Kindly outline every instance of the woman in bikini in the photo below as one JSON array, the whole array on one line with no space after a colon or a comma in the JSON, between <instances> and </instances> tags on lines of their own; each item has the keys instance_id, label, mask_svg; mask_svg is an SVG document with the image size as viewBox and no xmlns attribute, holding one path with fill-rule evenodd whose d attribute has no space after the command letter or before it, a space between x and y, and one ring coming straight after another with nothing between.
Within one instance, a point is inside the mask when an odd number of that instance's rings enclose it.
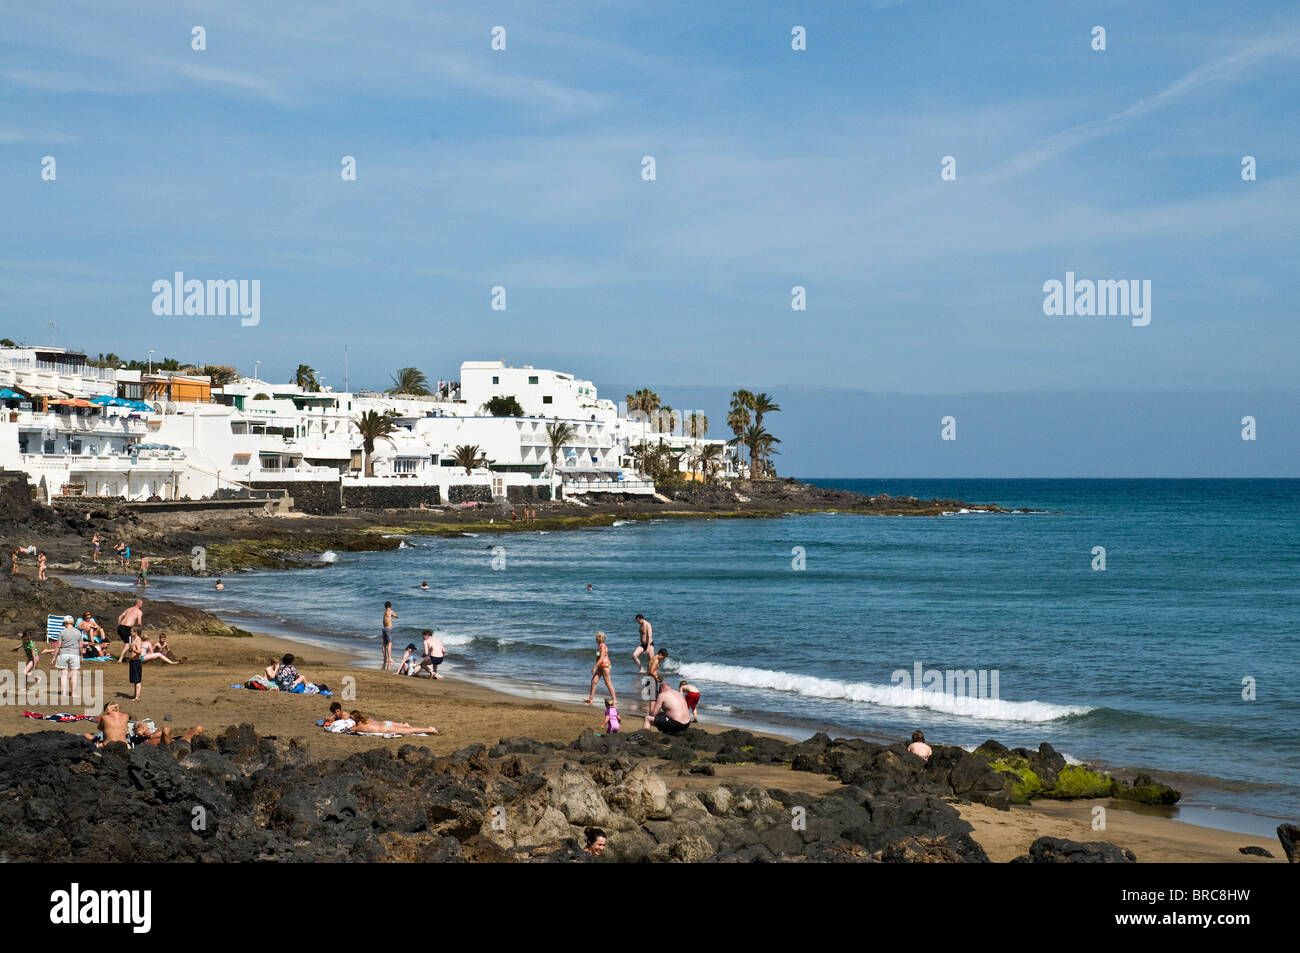
<instances>
[{"instance_id":1,"label":"woman in bikini","mask_svg":"<svg viewBox=\"0 0 1300 953\"><path fill-rule=\"evenodd\" d=\"M384 720L371 719L358 711L354 711L349 714L355 724L351 730L356 733L379 733L405 735L424 734L439 734L434 726L422 727L414 727L407 723Z\"/></svg>"},{"instance_id":2,"label":"woman in bikini","mask_svg":"<svg viewBox=\"0 0 1300 953\"><path fill-rule=\"evenodd\" d=\"M597 659L591 670L592 677L588 696L584 700L586 704L592 704L596 687L598 681L603 678L612 699L617 703L616 694L611 679L611 663L607 646L605 633L597 632L595 637L597 645Z\"/></svg>"},{"instance_id":3,"label":"woman in bikini","mask_svg":"<svg viewBox=\"0 0 1300 953\"><path fill-rule=\"evenodd\" d=\"M156 644L152 644L147 640L143 640L141 644L141 650L140 661L162 660L170 664L180 664L170 658L166 653L165 636Z\"/></svg>"}]
</instances>

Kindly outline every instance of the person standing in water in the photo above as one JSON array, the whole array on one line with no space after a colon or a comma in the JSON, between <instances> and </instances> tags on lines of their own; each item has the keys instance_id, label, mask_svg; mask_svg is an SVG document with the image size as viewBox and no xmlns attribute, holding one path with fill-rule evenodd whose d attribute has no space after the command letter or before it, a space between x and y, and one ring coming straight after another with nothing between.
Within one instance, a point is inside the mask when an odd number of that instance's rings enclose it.
<instances>
[{"instance_id":1,"label":"person standing in water","mask_svg":"<svg viewBox=\"0 0 1300 953\"><path fill-rule=\"evenodd\" d=\"M611 675L611 663L607 646L605 633L597 632L595 637L597 645L597 659L591 670L591 682L588 696L583 700L587 704L592 704L597 681L603 678L612 698L616 704L616 693L612 684Z\"/></svg>"},{"instance_id":2,"label":"person standing in water","mask_svg":"<svg viewBox=\"0 0 1300 953\"><path fill-rule=\"evenodd\" d=\"M640 659L641 652L646 652L647 660L654 655L653 630L650 622L639 612L635 617L639 628L639 645L632 655L638 666L638 674L645 674L646 669L642 667Z\"/></svg>"},{"instance_id":3,"label":"person standing in water","mask_svg":"<svg viewBox=\"0 0 1300 953\"><path fill-rule=\"evenodd\" d=\"M392 652L393 620L399 618L398 614L393 611L391 601L386 601L382 621L383 665L385 671L391 670L392 662Z\"/></svg>"}]
</instances>

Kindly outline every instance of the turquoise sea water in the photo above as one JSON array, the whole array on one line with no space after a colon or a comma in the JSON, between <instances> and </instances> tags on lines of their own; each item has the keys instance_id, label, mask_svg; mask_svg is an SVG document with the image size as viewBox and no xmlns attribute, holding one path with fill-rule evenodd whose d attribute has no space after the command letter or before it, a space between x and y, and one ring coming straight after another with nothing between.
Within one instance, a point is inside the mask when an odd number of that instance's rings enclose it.
<instances>
[{"instance_id":1,"label":"turquoise sea water","mask_svg":"<svg viewBox=\"0 0 1300 953\"><path fill-rule=\"evenodd\" d=\"M399 612L396 654L426 626L438 630L450 653L448 673L490 681L515 680L580 697L586 694L596 630L608 633L618 692L636 700L634 613L643 612L655 626L656 644L670 650L669 672L703 688L702 716L784 724L794 736L818 730L900 737L919 727L934 741L972 745L991 737L1011 746L1049 741L1070 757L1145 769L1187 791L1186 803L1281 817L1300 815L1300 480L812 480L822 485L873 493L951 498L1046 510L1034 515L957 514L934 518L812 515L770 520L694 520L641 522L590 530L449 539L417 538L397 552L339 554L332 568L285 573L242 573L216 594L209 580L159 578L150 595L189 601L266 632L282 624L361 647L378 659L380 616L385 599ZM997 698L912 692L891 676L924 670L984 670L987 690L996 672ZM1256 699L1243 700L1243 679L1254 679ZM1105 547L1106 570L1093 569L1097 546ZM493 569L493 545L504 549L504 568Z\"/></svg>"}]
</instances>

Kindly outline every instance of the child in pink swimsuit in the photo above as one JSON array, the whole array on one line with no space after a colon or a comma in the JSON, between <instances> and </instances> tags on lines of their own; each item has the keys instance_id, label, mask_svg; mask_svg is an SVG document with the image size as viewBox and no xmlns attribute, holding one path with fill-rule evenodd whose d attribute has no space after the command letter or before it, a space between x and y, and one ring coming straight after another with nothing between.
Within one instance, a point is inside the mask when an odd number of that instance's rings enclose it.
<instances>
[{"instance_id":1,"label":"child in pink swimsuit","mask_svg":"<svg viewBox=\"0 0 1300 953\"><path fill-rule=\"evenodd\" d=\"M620 730L619 714L613 700L606 698L606 705L605 720L602 727L602 731L607 734L618 733Z\"/></svg>"}]
</instances>

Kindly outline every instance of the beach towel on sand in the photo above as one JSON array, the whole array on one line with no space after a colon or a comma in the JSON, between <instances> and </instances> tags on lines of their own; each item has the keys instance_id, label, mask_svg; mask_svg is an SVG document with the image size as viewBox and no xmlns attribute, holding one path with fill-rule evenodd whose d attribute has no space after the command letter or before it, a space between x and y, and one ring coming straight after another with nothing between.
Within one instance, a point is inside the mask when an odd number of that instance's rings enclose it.
<instances>
[{"instance_id":1,"label":"beach towel on sand","mask_svg":"<svg viewBox=\"0 0 1300 953\"><path fill-rule=\"evenodd\" d=\"M261 691L281 691L277 685L263 676L256 676L241 685L231 685L232 688L242 688ZM303 685L299 685L286 692L290 694L299 694L332 696L333 692L324 686L308 683Z\"/></svg>"},{"instance_id":2,"label":"beach towel on sand","mask_svg":"<svg viewBox=\"0 0 1300 953\"><path fill-rule=\"evenodd\" d=\"M433 737L427 733L409 734L400 734L392 732L361 732L349 730L343 733L359 736L367 736L388 738L409 737Z\"/></svg>"},{"instance_id":3,"label":"beach towel on sand","mask_svg":"<svg viewBox=\"0 0 1300 953\"><path fill-rule=\"evenodd\" d=\"M97 716L81 715L65 713L60 713L48 715L43 715L37 712L25 711L22 716L29 718L61 722L94 721L98 720Z\"/></svg>"}]
</instances>

